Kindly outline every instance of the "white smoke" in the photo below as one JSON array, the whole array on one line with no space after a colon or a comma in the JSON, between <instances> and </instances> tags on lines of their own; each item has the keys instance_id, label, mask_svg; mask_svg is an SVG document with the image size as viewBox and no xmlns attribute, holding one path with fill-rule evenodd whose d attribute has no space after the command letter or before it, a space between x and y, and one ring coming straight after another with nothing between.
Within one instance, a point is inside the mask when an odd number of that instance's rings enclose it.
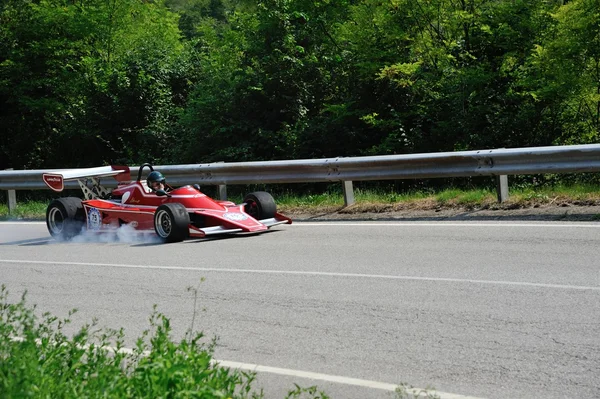
<instances>
[{"instance_id":1,"label":"white smoke","mask_svg":"<svg viewBox=\"0 0 600 399\"><path fill-rule=\"evenodd\" d=\"M81 231L81 233L71 239L71 242L78 243L140 243L157 244L162 242L160 238L152 231L137 230L132 226L125 224L113 230L104 230L101 232L89 230L84 226Z\"/></svg>"}]
</instances>

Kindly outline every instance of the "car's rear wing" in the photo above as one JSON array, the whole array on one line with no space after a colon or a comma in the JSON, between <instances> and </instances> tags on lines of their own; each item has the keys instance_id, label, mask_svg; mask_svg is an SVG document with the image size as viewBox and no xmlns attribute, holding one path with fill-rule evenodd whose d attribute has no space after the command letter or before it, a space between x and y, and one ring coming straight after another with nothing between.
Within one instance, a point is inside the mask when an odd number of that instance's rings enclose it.
<instances>
[{"instance_id":1,"label":"car's rear wing","mask_svg":"<svg viewBox=\"0 0 600 399\"><path fill-rule=\"evenodd\" d=\"M96 180L97 178L113 176L118 182L131 180L130 174L130 170L128 166L105 166L101 167L74 169L69 169L45 173L42 176L44 182L52 191L60 192L64 190L64 181L88 179ZM80 186L82 185L80 181Z\"/></svg>"}]
</instances>

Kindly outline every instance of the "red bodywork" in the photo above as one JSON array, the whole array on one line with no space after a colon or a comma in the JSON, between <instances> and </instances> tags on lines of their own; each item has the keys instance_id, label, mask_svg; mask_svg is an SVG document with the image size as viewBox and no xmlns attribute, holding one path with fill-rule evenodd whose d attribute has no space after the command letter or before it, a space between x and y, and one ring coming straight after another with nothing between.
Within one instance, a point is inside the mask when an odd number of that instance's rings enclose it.
<instances>
[{"instance_id":1,"label":"red bodywork","mask_svg":"<svg viewBox=\"0 0 600 399\"><path fill-rule=\"evenodd\" d=\"M253 193L253 210L256 203L257 195L267 195L270 200L270 211L266 212L267 218L258 220L245 211L245 204L238 204L228 201L213 200L196 188L188 185L173 190L168 193L163 191L159 195L147 187L146 181L141 179L142 170L146 165L153 169L148 163L139 168L137 181L130 181L130 169L126 166L111 166L81 169L74 169L45 173L42 178L51 190L59 192L64 189L64 181L77 180L87 199L81 202L84 209L87 230L101 232L113 231L122 226L126 225L142 231L156 231L155 213L162 204L177 203L183 206L189 217L188 233L186 236L200 238L214 234L246 232L262 232L275 225L292 223L291 219L276 212L272 197L266 193ZM47 220L49 230L54 229L54 235L61 235L64 208L63 204L60 212L56 212L57 207L47 210ZM118 186L111 192L100 186L98 178L111 176L118 181ZM91 190L88 185L90 179L93 184ZM182 225L178 229L185 227L187 217ZM264 214L260 211L252 213L257 215ZM71 207L74 202L64 202ZM172 207L161 207L177 209Z\"/></svg>"},{"instance_id":2,"label":"red bodywork","mask_svg":"<svg viewBox=\"0 0 600 399\"><path fill-rule=\"evenodd\" d=\"M189 233L190 237L202 238L211 233L244 232L260 232L268 229L272 224L291 223L290 219L276 212L275 221L264 222L256 220L244 211L244 205L237 205L233 202L214 200L191 186L180 187L170 192L170 196L157 196L154 192L150 192L142 182L133 182L118 187L112 191L112 196L121 200L113 200L95 199L83 201L88 229L97 231L110 230L126 224L140 230L154 230L154 214L157 207L165 203L176 202L185 206L189 213L191 220Z\"/></svg>"},{"instance_id":3,"label":"red bodywork","mask_svg":"<svg viewBox=\"0 0 600 399\"><path fill-rule=\"evenodd\" d=\"M169 192L170 196L159 196L147 189L145 184L139 181L126 184L122 184L112 191L112 197L121 200L109 199L111 200L97 199L82 201L85 210L88 230L103 231L112 230L126 224L140 230L154 230L154 214L157 207L163 204L175 202L184 205L190 215L189 236L199 238L210 234L234 232L258 232L267 230L270 226L285 223L290 224L292 220L276 212L275 218L263 221L256 220L244 211L244 204L238 205L229 201L214 200L192 186L184 186Z\"/></svg>"}]
</instances>

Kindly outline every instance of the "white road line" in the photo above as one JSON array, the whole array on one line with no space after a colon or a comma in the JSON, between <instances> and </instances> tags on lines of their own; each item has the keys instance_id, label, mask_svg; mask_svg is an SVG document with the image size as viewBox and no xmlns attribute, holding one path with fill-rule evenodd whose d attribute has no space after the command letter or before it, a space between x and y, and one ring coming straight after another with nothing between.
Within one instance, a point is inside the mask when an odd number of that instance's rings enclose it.
<instances>
[{"instance_id":1,"label":"white road line","mask_svg":"<svg viewBox=\"0 0 600 399\"><path fill-rule=\"evenodd\" d=\"M172 270L196 272L238 273L257 274L290 275L298 275L318 277L336 277L359 278L395 280L462 283L492 285L515 286L541 288L600 291L600 286L585 286L509 281L478 280L474 279L444 278L412 276L367 274L353 273L324 272L310 271L288 271L284 270L220 268L192 267L168 266L146 265L116 264L54 261L19 260L5 259L0 259L0 263L5 263L45 265L90 266L96 266L129 269L166 270Z\"/></svg>"},{"instance_id":2,"label":"white road line","mask_svg":"<svg viewBox=\"0 0 600 399\"><path fill-rule=\"evenodd\" d=\"M10 221L0 221L0 226L5 225L46 225L46 223L45 222L31 221L24 221L22 222L18 221L14 222Z\"/></svg>"},{"instance_id":3,"label":"white road line","mask_svg":"<svg viewBox=\"0 0 600 399\"><path fill-rule=\"evenodd\" d=\"M513 223L500 221L496 223L479 223L475 221L453 222L438 221L426 222L401 222L397 221L381 222L366 222L346 221L327 222L317 221L313 222L307 221L298 222L294 221L291 225L284 227L310 227L333 226L368 227L376 226L377 227L517 227L540 228L600 228L600 223L566 223L562 222L548 223L538 223L534 222L528 223ZM0 226L5 225L45 225L45 222L22 222L0 221Z\"/></svg>"},{"instance_id":4,"label":"white road line","mask_svg":"<svg viewBox=\"0 0 600 399\"><path fill-rule=\"evenodd\" d=\"M257 373L268 373L299 378L330 382L336 383L390 391L396 391L399 385L381 382L327 374L291 369L266 366L255 364L231 361L212 359L210 364L227 368L241 370L245 370ZM406 391L419 398L425 392L436 395L439 399L483 399L478 397L455 394L413 387L405 387ZM131 355L137 353L133 349L127 348L119 348L108 346L102 346L103 349L110 352L116 352ZM27 340L23 337L12 337L11 340L17 342L24 342ZM141 353L142 356L148 356L151 352L147 350ZM89 349L90 345L83 345L82 348ZM39 339L35 341L38 345L42 342Z\"/></svg>"},{"instance_id":5,"label":"white road line","mask_svg":"<svg viewBox=\"0 0 600 399\"><path fill-rule=\"evenodd\" d=\"M228 361L217 361L220 365L226 367L233 369L238 369L252 371L257 373L262 372L308 379L363 387L391 391L395 391L399 385L375 381L332 375L318 373L298 370L281 368ZM482 399L472 396L468 396L432 390L427 390L428 393L437 395L441 399ZM412 387L413 388L407 388L407 392L413 393L417 397L423 397L417 394L425 392L424 389Z\"/></svg>"},{"instance_id":6,"label":"white road line","mask_svg":"<svg viewBox=\"0 0 600 399\"><path fill-rule=\"evenodd\" d=\"M358 227L362 226L393 227L523 227L546 228L550 227L573 228L600 228L600 223L596 224L566 224L559 222L553 224L543 223L508 223L504 222L492 223L477 223L477 221L471 221L459 223L455 222L446 222L442 221L422 223L423 222L342 222L295 222L290 226L302 227L325 226L347 226Z\"/></svg>"}]
</instances>

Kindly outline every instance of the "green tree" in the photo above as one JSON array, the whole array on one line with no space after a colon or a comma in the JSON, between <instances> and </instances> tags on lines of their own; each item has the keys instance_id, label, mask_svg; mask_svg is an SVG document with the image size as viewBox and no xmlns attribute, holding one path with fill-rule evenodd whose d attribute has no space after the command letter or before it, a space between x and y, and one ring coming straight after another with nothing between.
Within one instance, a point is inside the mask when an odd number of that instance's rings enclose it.
<instances>
[{"instance_id":1,"label":"green tree","mask_svg":"<svg viewBox=\"0 0 600 399\"><path fill-rule=\"evenodd\" d=\"M108 2L99 1L91 10L100 29L92 57L86 60L85 102L72 133L78 135L77 131L82 127L91 150L100 156L95 163L121 159L131 162L164 162L170 160L174 139L173 133L180 107L185 103L188 89L187 77L190 61L180 40L177 15L171 12L160 2L146 2L138 0L112 0Z\"/></svg>"},{"instance_id":2,"label":"green tree","mask_svg":"<svg viewBox=\"0 0 600 399\"><path fill-rule=\"evenodd\" d=\"M388 154L590 142L598 141L600 118L600 0L549 1L501 0L396 0L382 1L244 0L39 0L35 1L5 0L0 6L0 127L0 167L82 166L114 161L168 163L258 160Z\"/></svg>"},{"instance_id":3,"label":"green tree","mask_svg":"<svg viewBox=\"0 0 600 399\"><path fill-rule=\"evenodd\" d=\"M27 167L84 166L123 158L138 161L140 157L160 159L162 150L168 145L171 125L176 118L179 100L177 96L187 95L184 80L186 63L177 25L177 15L168 11L161 1L149 2L141 0L94 0L83 2L60 0L43 0L36 2L10 1L2 7L2 51L0 67L0 100L3 105L0 114L0 122L8 131L2 135L1 147L8 160L7 164L16 168Z\"/></svg>"},{"instance_id":4,"label":"green tree","mask_svg":"<svg viewBox=\"0 0 600 399\"><path fill-rule=\"evenodd\" d=\"M557 133L553 137L553 144L595 143L600 139L600 0L574 0L562 5L551 14L552 26L540 40L529 60L525 87L538 106L543 107L549 124L556 126Z\"/></svg>"},{"instance_id":5,"label":"green tree","mask_svg":"<svg viewBox=\"0 0 600 399\"><path fill-rule=\"evenodd\" d=\"M5 129L0 138L0 146L2 153L3 167L11 166L15 168L32 167L42 164L52 150L52 140L61 134L61 127L70 116L70 106L79 103L81 99L79 89L81 85L78 73L81 59L89 54L86 48L84 25L63 23L72 19L74 10L44 1L36 3L9 0L3 4L0 16L0 33L1 37L0 58L0 125Z\"/></svg>"},{"instance_id":6,"label":"green tree","mask_svg":"<svg viewBox=\"0 0 600 399\"><path fill-rule=\"evenodd\" d=\"M403 98L411 99L409 104L401 104L402 119L410 123L405 129L409 142L414 143L413 149L421 152L541 144L544 140L533 140L530 131L538 129L535 109L525 106L529 100L514 93L513 87L519 78L518 72L535 43L535 39L544 31L545 21L543 17L545 2L506 1L485 1L477 0L454 2L441 0L424 3L412 0L397 2L398 13L390 12L391 18L410 24L406 34L411 42L408 58L382 68L380 78L390 83L390 91L406 92Z\"/></svg>"},{"instance_id":7,"label":"green tree","mask_svg":"<svg viewBox=\"0 0 600 399\"><path fill-rule=\"evenodd\" d=\"M329 65L332 61L326 48L333 43L326 22L333 6L319 6L307 1L269 0L253 5L241 1L227 16L226 24L207 15L198 32L197 50L200 67L197 88L190 100L185 119L187 159L195 161L276 159L295 157L299 135L312 117L320 114L322 99L330 95L331 81Z\"/></svg>"}]
</instances>

